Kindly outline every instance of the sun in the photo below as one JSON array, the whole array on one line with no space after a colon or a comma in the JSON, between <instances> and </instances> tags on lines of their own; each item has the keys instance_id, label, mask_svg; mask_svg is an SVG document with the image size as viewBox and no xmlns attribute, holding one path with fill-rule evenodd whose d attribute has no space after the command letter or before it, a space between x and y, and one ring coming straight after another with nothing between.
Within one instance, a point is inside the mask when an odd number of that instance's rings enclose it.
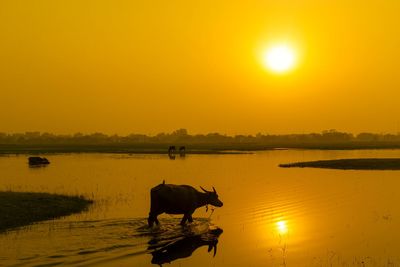
<instances>
[{"instance_id":1,"label":"sun","mask_svg":"<svg viewBox=\"0 0 400 267\"><path fill-rule=\"evenodd\" d=\"M276 73L284 73L292 69L293 69L296 60L294 50L290 46L284 45L276 45L266 50L263 56L263 62L266 68Z\"/></svg>"}]
</instances>

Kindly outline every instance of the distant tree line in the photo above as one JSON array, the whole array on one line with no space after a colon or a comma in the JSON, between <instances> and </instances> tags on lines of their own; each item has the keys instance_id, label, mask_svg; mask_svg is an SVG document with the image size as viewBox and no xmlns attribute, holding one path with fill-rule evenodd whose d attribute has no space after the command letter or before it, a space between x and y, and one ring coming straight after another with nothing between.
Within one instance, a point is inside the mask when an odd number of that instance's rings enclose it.
<instances>
[{"instance_id":1,"label":"distant tree line","mask_svg":"<svg viewBox=\"0 0 400 267\"><path fill-rule=\"evenodd\" d=\"M172 144L177 145L191 145L195 147L204 147L247 148L260 149L276 147L293 147L334 146L338 145L346 148L346 146L384 146L395 147L400 146L400 133L396 134L361 133L356 135L349 133L333 130L329 130L319 133L297 134L287 134L277 135L271 134L241 135L236 135L232 136L218 133L198 134L192 135L185 129L179 129L171 133L161 133L152 136L141 134L130 134L125 136L115 135L108 135L101 133L84 134L80 133L69 135L59 135L48 133L33 132L6 134L8 133L0 133L0 145L122 145L159 146Z\"/></svg>"}]
</instances>

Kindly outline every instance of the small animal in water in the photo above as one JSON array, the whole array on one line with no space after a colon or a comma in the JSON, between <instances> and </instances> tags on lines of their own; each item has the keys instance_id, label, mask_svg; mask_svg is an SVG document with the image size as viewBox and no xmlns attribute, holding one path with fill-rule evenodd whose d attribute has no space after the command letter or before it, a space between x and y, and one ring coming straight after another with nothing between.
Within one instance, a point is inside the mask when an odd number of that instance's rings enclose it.
<instances>
[{"instance_id":1,"label":"small animal in water","mask_svg":"<svg viewBox=\"0 0 400 267\"><path fill-rule=\"evenodd\" d=\"M218 207L223 207L223 202L219 200L218 195L214 187L213 186L213 191L208 191L201 187L203 192L200 192L193 187L188 185L183 185L165 184L164 180L163 183L158 185L151 189L150 196L151 194L151 205L148 220L149 227L152 227L155 222L159 226L159 222L157 216L163 213L172 214L183 214L184 216L179 224L184 225L186 221L193 222L192 213L198 208L209 204Z\"/></svg>"},{"instance_id":2,"label":"small animal in water","mask_svg":"<svg viewBox=\"0 0 400 267\"><path fill-rule=\"evenodd\" d=\"M28 160L29 165L45 165L50 163L47 158L41 157L29 157Z\"/></svg>"}]
</instances>

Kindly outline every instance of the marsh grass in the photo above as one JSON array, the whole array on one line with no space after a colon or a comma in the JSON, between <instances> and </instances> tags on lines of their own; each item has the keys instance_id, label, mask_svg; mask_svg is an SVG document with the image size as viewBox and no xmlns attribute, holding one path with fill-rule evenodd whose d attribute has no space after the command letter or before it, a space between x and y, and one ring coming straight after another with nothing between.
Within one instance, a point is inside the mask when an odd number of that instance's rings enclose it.
<instances>
[{"instance_id":1,"label":"marsh grass","mask_svg":"<svg viewBox=\"0 0 400 267\"><path fill-rule=\"evenodd\" d=\"M400 170L400 158L358 158L354 159L348 159L326 160L314 161L304 162L300 162L284 164L280 164L279 167L287 168L298 167L303 168L307 167L314 168L340 169L345 170Z\"/></svg>"},{"instance_id":2,"label":"marsh grass","mask_svg":"<svg viewBox=\"0 0 400 267\"><path fill-rule=\"evenodd\" d=\"M32 223L45 220L53 219L65 216L85 210L93 201L84 198L79 196L69 196L45 193L20 192L4 191L0 191L0 232L13 228L31 224Z\"/></svg>"}]
</instances>

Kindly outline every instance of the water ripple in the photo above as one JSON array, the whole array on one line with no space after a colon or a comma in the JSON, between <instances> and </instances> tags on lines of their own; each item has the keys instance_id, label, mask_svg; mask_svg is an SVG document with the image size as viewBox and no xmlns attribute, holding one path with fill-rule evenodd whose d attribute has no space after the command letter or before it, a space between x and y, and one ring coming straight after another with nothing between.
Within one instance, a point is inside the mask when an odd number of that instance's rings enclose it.
<instances>
[{"instance_id":1,"label":"water ripple","mask_svg":"<svg viewBox=\"0 0 400 267\"><path fill-rule=\"evenodd\" d=\"M2 256L1 266L55 266L60 264L85 266L97 263L111 261L117 258L130 257L149 253L153 250L189 236L205 234L211 225L208 219L196 219L191 225L184 227L179 225L180 219L160 219L161 226L150 230L147 226L147 218L138 219L115 219L71 222L61 221L39 224L18 230L9 232L2 236L2 243L8 246L0 246L0 253L8 256Z\"/></svg>"}]
</instances>

